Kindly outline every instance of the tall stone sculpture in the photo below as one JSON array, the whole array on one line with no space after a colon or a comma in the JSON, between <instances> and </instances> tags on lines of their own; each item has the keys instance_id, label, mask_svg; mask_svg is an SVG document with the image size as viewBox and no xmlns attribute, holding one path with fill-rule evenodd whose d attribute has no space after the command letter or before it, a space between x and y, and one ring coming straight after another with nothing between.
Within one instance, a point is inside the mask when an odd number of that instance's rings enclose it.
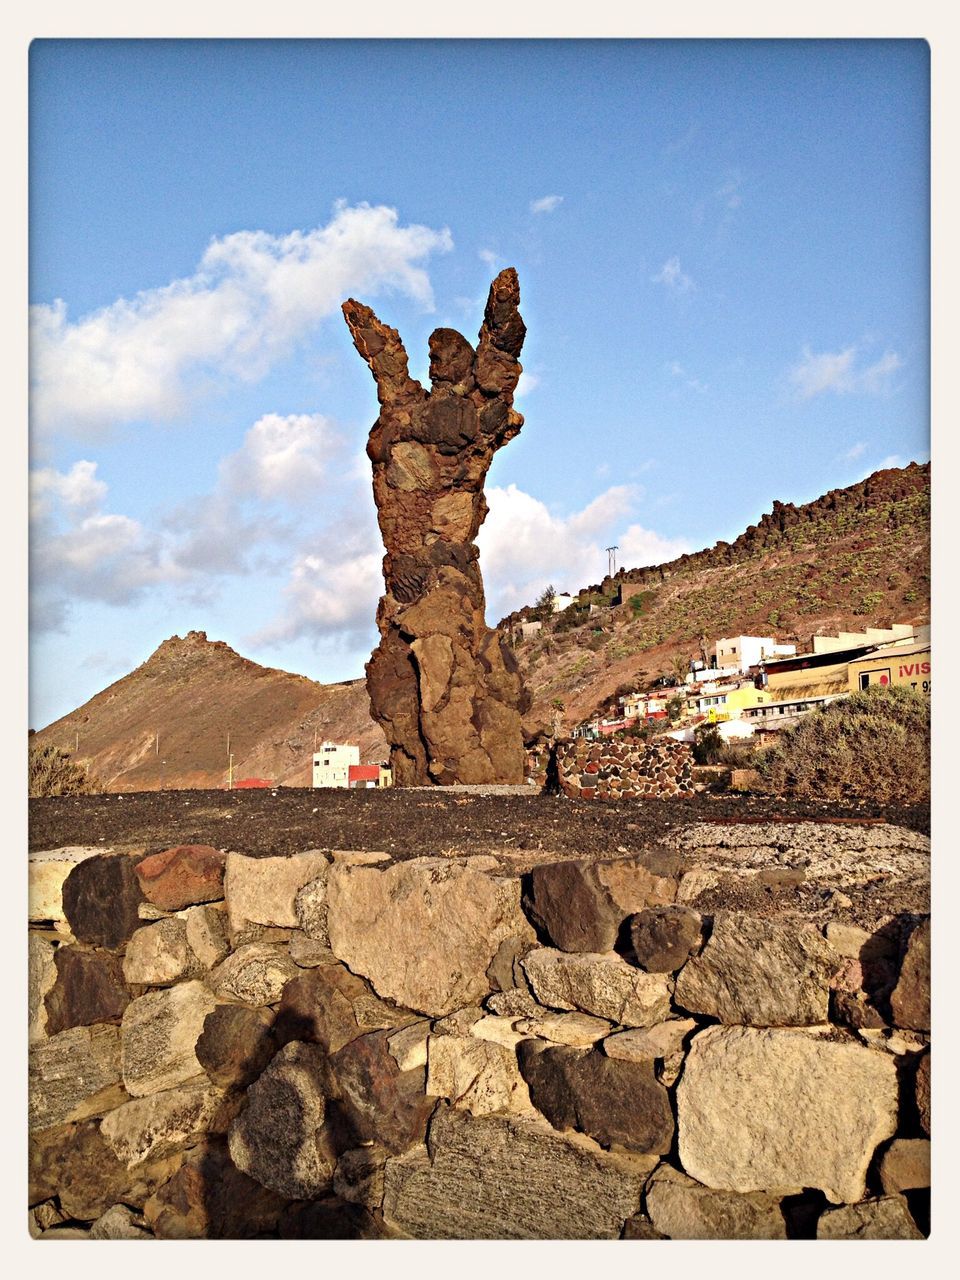
<instances>
[{"instance_id":1,"label":"tall stone sculpture","mask_svg":"<svg viewBox=\"0 0 960 1280\"><path fill-rule=\"evenodd\" d=\"M518 309L519 287L516 271L508 267L492 282L476 349L455 329L437 328L429 338L431 391L409 376L407 354L397 331L382 323L370 308L350 298L342 308L356 348L374 373L381 410L368 439L367 452L373 466L373 490L386 554L382 563L386 588L376 613L381 639L366 668L371 711L390 741L394 779L398 785L522 782L526 770L520 718L530 704L512 653L484 623L485 599L474 539L488 511L483 488L494 453L518 433L524 418L511 407L521 368L518 358L526 330Z\"/></svg>"}]
</instances>

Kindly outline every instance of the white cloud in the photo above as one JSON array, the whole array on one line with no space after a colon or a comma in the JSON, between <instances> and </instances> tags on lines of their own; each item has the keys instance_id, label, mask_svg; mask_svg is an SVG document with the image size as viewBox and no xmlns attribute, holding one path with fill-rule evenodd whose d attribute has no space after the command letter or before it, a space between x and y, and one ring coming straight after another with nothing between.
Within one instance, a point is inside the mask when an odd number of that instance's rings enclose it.
<instances>
[{"instance_id":1,"label":"white cloud","mask_svg":"<svg viewBox=\"0 0 960 1280\"><path fill-rule=\"evenodd\" d=\"M451 233L418 225L400 226L396 209L363 204L351 207L341 202L327 225L277 236L261 231L240 231L212 241L193 275L116 302L73 322L63 301L31 307L31 412L35 428L92 436L120 423L181 416L197 392L224 377L254 382L351 294L370 297L389 289L400 291L429 311L433 304L430 281L421 264L430 254L452 249Z\"/></svg>"},{"instance_id":2,"label":"white cloud","mask_svg":"<svg viewBox=\"0 0 960 1280\"><path fill-rule=\"evenodd\" d=\"M895 352L887 351L880 359L865 367L857 367L858 346L854 344L838 352L815 353L805 346L799 363L790 370L789 378L801 400L807 400L826 392L841 394L855 393L877 395L886 394L890 389L890 378L895 371L902 367L903 361Z\"/></svg>"},{"instance_id":3,"label":"white cloud","mask_svg":"<svg viewBox=\"0 0 960 1280\"><path fill-rule=\"evenodd\" d=\"M601 580L607 572L606 545L619 543L618 563L632 567L669 560L690 548L684 540L666 538L635 523L622 528L622 523L632 510L641 492L634 486L612 486L581 510L566 516L554 515L543 502L511 484L505 488L494 487L487 492L490 513L477 539L488 602L488 623L534 600L549 582L559 590L576 590Z\"/></svg>"},{"instance_id":4,"label":"white cloud","mask_svg":"<svg viewBox=\"0 0 960 1280\"><path fill-rule=\"evenodd\" d=\"M903 456L896 454L891 454L882 459L875 469L876 470L902 468L907 465L907 460Z\"/></svg>"},{"instance_id":5,"label":"white cloud","mask_svg":"<svg viewBox=\"0 0 960 1280\"><path fill-rule=\"evenodd\" d=\"M285 605L279 617L250 639L253 644L282 643L306 636L318 639L333 636L356 639L372 633L378 598L383 590L382 565L382 547L377 548L370 529L324 540L328 549L299 555L292 565L289 582L284 591Z\"/></svg>"},{"instance_id":6,"label":"white cloud","mask_svg":"<svg viewBox=\"0 0 960 1280\"><path fill-rule=\"evenodd\" d=\"M553 213L563 201L564 197L560 195L547 195L538 199L531 201L529 208L532 214Z\"/></svg>"},{"instance_id":7,"label":"white cloud","mask_svg":"<svg viewBox=\"0 0 960 1280\"><path fill-rule=\"evenodd\" d=\"M491 249L483 248L478 251L478 255L483 262L489 266L494 266L500 259L501 255Z\"/></svg>"},{"instance_id":8,"label":"white cloud","mask_svg":"<svg viewBox=\"0 0 960 1280\"><path fill-rule=\"evenodd\" d=\"M681 269L680 261L678 256L673 256L666 261L658 273L651 277L652 282L662 284L670 290L679 293L686 293L692 291L695 287L693 279Z\"/></svg>"},{"instance_id":9,"label":"white cloud","mask_svg":"<svg viewBox=\"0 0 960 1280\"><path fill-rule=\"evenodd\" d=\"M863 455L867 448L866 442L861 441L856 443L841 455L843 460L848 461L854 461Z\"/></svg>"},{"instance_id":10,"label":"white cloud","mask_svg":"<svg viewBox=\"0 0 960 1280\"><path fill-rule=\"evenodd\" d=\"M524 369L521 373L514 393L516 398L520 399L534 391L540 384L540 380L539 376Z\"/></svg>"},{"instance_id":11,"label":"white cloud","mask_svg":"<svg viewBox=\"0 0 960 1280\"><path fill-rule=\"evenodd\" d=\"M675 360L667 363L666 367L667 371L675 378L682 380L686 387L702 394L706 392L709 388L707 384L696 378L689 375L683 365L679 362Z\"/></svg>"},{"instance_id":12,"label":"white cloud","mask_svg":"<svg viewBox=\"0 0 960 1280\"><path fill-rule=\"evenodd\" d=\"M724 206L728 210L732 211L741 207L743 201L740 189L742 182L742 178L738 170L729 171L727 178L715 192L716 197Z\"/></svg>"},{"instance_id":13,"label":"white cloud","mask_svg":"<svg viewBox=\"0 0 960 1280\"><path fill-rule=\"evenodd\" d=\"M57 502L74 511L93 508L101 503L107 493L107 485L96 477L97 463L81 459L73 465L69 472L63 473L50 467L34 470L30 476L30 519L39 519L51 512Z\"/></svg>"},{"instance_id":14,"label":"white cloud","mask_svg":"<svg viewBox=\"0 0 960 1280\"><path fill-rule=\"evenodd\" d=\"M329 421L322 414L280 415L272 413L263 416L249 429L240 448L221 462L221 478L228 490L238 495L249 495L268 501L300 502L314 498L326 479L331 456L339 451L340 443Z\"/></svg>"}]
</instances>

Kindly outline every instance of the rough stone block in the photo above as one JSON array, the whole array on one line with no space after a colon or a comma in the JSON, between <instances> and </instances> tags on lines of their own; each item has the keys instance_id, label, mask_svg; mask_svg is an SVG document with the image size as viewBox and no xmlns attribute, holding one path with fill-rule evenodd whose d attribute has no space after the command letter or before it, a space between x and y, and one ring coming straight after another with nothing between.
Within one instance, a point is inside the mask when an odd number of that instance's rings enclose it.
<instances>
[{"instance_id":1,"label":"rough stone block","mask_svg":"<svg viewBox=\"0 0 960 1280\"><path fill-rule=\"evenodd\" d=\"M905 1199L900 1196L885 1196L827 1211L820 1218L817 1227L817 1239L836 1240L916 1240L924 1238L914 1222Z\"/></svg>"},{"instance_id":2,"label":"rough stone block","mask_svg":"<svg viewBox=\"0 0 960 1280\"><path fill-rule=\"evenodd\" d=\"M239 1170L280 1195L295 1199L312 1199L331 1189L336 1159L327 1129L324 1087L326 1054L317 1046L291 1042L282 1049L247 1093L247 1106L230 1126L228 1140L230 1157Z\"/></svg>"},{"instance_id":3,"label":"rough stone block","mask_svg":"<svg viewBox=\"0 0 960 1280\"><path fill-rule=\"evenodd\" d=\"M890 1000L895 1026L917 1030L928 1030L930 1026L930 920L928 916L913 931L909 937L901 966L899 979Z\"/></svg>"},{"instance_id":4,"label":"rough stone block","mask_svg":"<svg viewBox=\"0 0 960 1280\"><path fill-rule=\"evenodd\" d=\"M215 997L202 982L193 980L171 988L149 993L131 1002L124 1013L121 1028L123 1080L127 1090L135 1098L173 1088L202 1074L203 1068L196 1055L196 1046L207 1016L217 1005Z\"/></svg>"},{"instance_id":5,"label":"rough stone block","mask_svg":"<svg viewBox=\"0 0 960 1280\"><path fill-rule=\"evenodd\" d=\"M140 860L136 867L136 873L143 893L147 900L163 910L176 911L193 905L223 899L223 888L225 853L210 846L186 844L173 847Z\"/></svg>"},{"instance_id":6,"label":"rough stone block","mask_svg":"<svg viewBox=\"0 0 960 1280\"><path fill-rule=\"evenodd\" d=\"M58 948L55 958L56 982L45 998L47 1033L52 1034L77 1026L119 1022L132 997L124 982L120 960L110 952L88 950L76 944Z\"/></svg>"},{"instance_id":7,"label":"rough stone block","mask_svg":"<svg viewBox=\"0 0 960 1280\"><path fill-rule=\"evenodd\" d=\"M425 1073L423 1069L401 1071L390 1051L386 1031L377 1031L352 1040L329 1058L328 1087L336 1099L335 1110L339 1125L357 1141L378 1141L391 1153L398 1153L423 1140L428 1120L436 1104L436 1098L425 1096Z\"/></svg>"},{"instance_id":8,"label":"rough stone block","mask_svg":"<svg viewBox=\"0 0 960 1280\"><path fill-rule=\"evenodd\" d=\"M387 1222L414 1239L617 1239L626 1219L638 1211L643 1183L652 1168L652 1161L609 1154L579 1135L559 1135L544 1121L504 1116L474 1116L442 1107L430 1126L429 1149L418 1148L404 1156L388 1160L385 1167L384 1216Z\"/></svg>"},{"instance_id":9,"label":"rough stone block","mask_svg":"<svg viewBox=\"0 0 960 1280\"><path fill-rule=\"evenodd\" d=\"M914 1087L915 1104L920 1125L923 1131L927 1136L931 1136L931 1055L928 1051L920 1060L917 1069Z\"/></svg>"},{"instance_id":10,"label":"rough stone block","mask_svg":"<svg viewBox=\"0 0 960 1280\"><path fill-rule=\"evenodd\" d=\"M68 846L59 849L30 853L28 863L28 916L31 923L65 921L62 897L63 884L68 876L79 863L96 856L102 856L103 851L100 847Z\"/></svg>"},{"instance_id":11,"label":"rough stone block","mask_svg":"<svg viewBox=\"0 0 960 1280\"><path fill-rule=\"evenodd\" d=\"M182 918L185 925L187 942L203 969L210 970L222 961L230 952L230 944L227 934L227 918L224 910L203 905L196 905L184 912Z\"/></svg>"},{"instance_id":12,"label":"rough stone block","mask_svg":"<svg viewBox=\"0 0 960 1280\"><path fill-rule=\"evenodd\" d=\"M88 1238L98 1240L128 1240L153 1238L152 1232L146 1229L143 1217L125 1205L119 1203L112 1206L91 1225Z\"/></svg>"},{"instance_id":13,"label":"rough stone block","mask_svg":"<svg viewBox=\"0 0 960 1280\"><path fill-rule=\"evenodd\" d=\"M329 864L324 862L314 878L300 888L296 894L294 906L299 927L307 937L329 948L329 936L327 920L327 883Z\"/></svg>"},{"instance_id":14,"label":"rough stone block","mask_svg":"<svg viewBox=\"0 0 960 1280\"><path fill-rule=\"evenodd\" d=\"M708 1188L669 1166L663 1165L655 1172L646 1188L645 1203L651 1222L658 1232L671 1239L769 1240L786 1238L786 1224L778 1197L759 1193L744 1194Z\"/></svg>"},{"instance_id":15,"label":"rough stone block","mask_svg":"<svg viewBox=\"0 0 960 1280\"><path fill-rule=\"evenodd\" d=\"M30 933L28 943L28 1020L30 1040L43 1038L48 1032L45 998L57 981L57 967L55 962L56 944L36 934Z\"/></svg>"},{"instance_id":16,"label":"rough stone block","mask_svg":"<svg viewBox=\"0 0 960 1280\"><path fill-rule=\"evenodd\" d=\"M928 1139L900 1139L893 1141L881 1159L880 1172L881 1183L885 1195L894 1195L903 1191L928 1188L930 1184L930 1143Z\"/></svg>"},{"instance_id":17,"label":"rough stone block","mask_svg":"<svg viewBox=\"0 0 960 1280\"><path fill-rule=\"evenodd\" d=\"M369 985L338 963L319 967L305 972L298 969L295 976L284 986L277 1015L276 1035L280 1044L295 1040L318 1043L329 1053L335 1052L351 1040L372 1030L402 1026L417 1019L415 1015L378 999L371 991Z\"/></svg>"},{"instance_id":18,"label":"rough stone block","mask_svg":"<svg viewBox=\"0 0 960 1280\"><path fill-rule=\"evenodd\" d=\"M524 1041L518 1051L520 1071L528 1084L533 1105L558 1129L577 1129L607 1148L612 1145L643 1154L663 1154L670 1150L675 1125L667 1092L655 1077L652 1062L628 1062L611 1059L597 1051L548 1046L536 1041Z\"/></svg>"},{"instance_id":19,"label":"rough stone block","mask_svg":"<svg viewBox=\"0 0 960 1280\"><path fill-rule=\"evenodd\" d=\"M468 1035L430 1035L429 1040L426 1093L432 1097L449 1099L454 1106L476 1115L503 1113L534 1115L535 1110L531 1103L527 1086L519 1071L516 1052L500 1044Z\"/></svg>"},{"instance_id":20,"label":"rough stone block","mask_svg":"<svg viewBox=\"0 0 960 1280\"><path fill-rule=\"evenodd\" d=\"M159 1239L242 1239L274 1231L288 1201L237 1169L230 1158L223 1139L212 1139L184 1159L178 1171L144 1203L144 1218Z\"/></svg>"},{"instance_id":21,"label":"rough stone block","mask_svg":"<svg viewBox=\"0 0 960 1280\"><path fill-rule=\"evenodd\" d=\"M29 1050L29 1119L31 1127L44 1128L103 1114L120 1103L126 1095L121 1084L121 1053L119 1028L109 1025L75 1027L33 1043Z\"/></svg>"},{"instance_id":22,"label":"rough stone block","mask_svg":"<svg viewBox=\"0 0 960 1280\"><path fill-rule=\"evenodd\" d=\"M683 966L700 943L702 922L698 913L683 905L668 905L648 908L633 916L630 922L630 935L635 957L640 967L649 972L674 973Z\"/></svg>"},{"instance_id":23,"label":"rough stone block","mask_svg":"<svg viewBox=\"0 0 960 1280\"><path fill-rule=\"evenodd\" d=\"M176 1088L131 1100L105 1116L101 1123L101 1133L119 1159L130 1169L147 1160L153 1160L173 1154L195 1144L209 1134L223 1132L232 1115L231 1107L225 1103L222 1092L205 1083Z\"/></svg>"},{"instance_id":24,"label":"rough stone block","mask_svg":"<svg viewBox=\"0 0 960 1280\"><path fill-rule=\"evenodd\" d=\"M677 1091L680 1160L686 1172L706 1185L718 1189L786 1195L817 1187L834 1203L855 1202L864 1195L866 1172L877 1146L895 1133L897 1119L898 1091L895 1059L850 1041L839 1042L796 1030L712 1027L694 1036Z\"/></svg>"},{"instance_id":25,"label":"rough stone block","mask_svg":"<svg viewBox=\"0 0 960 1280\"><path fill-rule=\"evenodd\" d=\"M231 931L240 932L248 922L269 926L295 928L301 926L296 907L297 895L303 887L327 872L328 858L324 853L314 850L286 857L255 858L232 852L227 855L224 885Z\"/></svg>"},{"instance_id":26,"label":"rough stone block","mask_svg":"<svg viewBox=\"0 0 960 1280\"><path fill-rule=\"evenodd\" d=\"M303 973L281 946L265 943L250 943L241 946L211 971L207 980L213 991L222 999L231 999L251 1005L272 1005L280 1002L285 985Z\"/></svg>"},{"instance_id":27,"label":"rough stone block","mask_svg":"<svg viewBox=\"0 0 960 1280\"><path fill-rule=\"evenodd\" d=\"M123 854L99 854L78 861L63 882L62 897L64 915L76 940L93 946L116 950L123 946L141 924L138 909L143 897L132 858Z\"/></svg>"},{"instance_id":28,"label":"rough stone block","mask_svg":"<svg viewBox=\"0 0 960 1280\"><path fill-rule=\"evenodd\" d=\"M601 1048L608 1057L628 1061L667 1059L682 1052L684 1039L698 1026L693 1019L675 1019L649 1027L632 1029L616 1033L603 1040Z\"/></svg>"},{"instance_id":29,"label":"rough stone block","mask_svg":"<svg viewBox=\"0 0 960 1280\"><path fill-rule=\"evenodd\" d=\"M499 879L475 868L473 859L418 858L384 868L335 864L328 877L328 924L332 950L351 970L369 979L379 995L422 1013L439 1017L484 998L492 988L486 972L503 939L517 935L535 941L534 933L520 911L520 881Z\"/></svg>"},{"instance_id":30,"label":"rough stone block","mask_svg":"<svg viewBox=\"0 0 960 1280\"><path fill-rule=\"evenodd\" d=\"M837 958L814 926L766 920L742 913L717 912L710 938L699 957L689 960L676 979L675 1003L692 1013L708 1014L728 1024L763 1026L817 1025L827 1022L830 982Z\"/></svg>"},{"instance_id":31,"label":"rough stone block","mask_svg":"<svg viewBox=\"0 0 960 1280\"><path fill-rule=\"evenodd\" d=\"M577 1009L625 1026L651 1025L669 1016L673 981L664 975L646 973L629 965L614 953L569 953L549 948L536 948L521 962L538 1002L559 1009Z\"/></svg>"},{"instance_id":32,"label":"rough stone block","mask_svg":"<svg viewBox=\"0 0 960 1280\"><path fill-rule=\"evenodd\" d=\"M608 1020L574 1011L567 1013L544 1013L536 1017L521 1017L515 1021L516 1032L523 1038L531 1037L538 1038L557 1044L585 1047L595 1044L610 1033L613 1025Z\"/></svg>"},{"instance_id":33,"label":"rough stone block","mask_svg":"<svg viewBox=\"0 0 960 1280\"><path fill-rule=\"evenodd\" d=\"M638 858L603 861L566 861L535 866L531 874L532 896L529 909L557 947L565 951L595 953L613 950L623 920L648 905L672 902L676 895L677 882L673 875L663 874L670 860L664 856L651 855L648 865Z\"/></svg>"},{"instance_id":34,"label":"rough stone block","mask_svg":"<svg viewBox=\"0 0 960 1280\"><path fill-rule=\"evenodd\" d=\"M216 1007L207 1014L195 1050L198 1061L212 1083L224 1089L245 1088L262 1073L278 1046L271 1032L275 1016L271 1010L262 1007L252 1008L241 1005L225 1004Z\"/></svg>"},{"instance_id":35,"label":"rough stone block","mask_svg":"<svg viewBox=\"0 0 960 1280\"><path fill-rule=\"evenodd\" d=\"M166 986L199 975L203 968L187 939L187 926L184 920L171 917L138 929L128 941L122 967L123 976L126 982L146 986Z\"/></svg>"}]
</instances>

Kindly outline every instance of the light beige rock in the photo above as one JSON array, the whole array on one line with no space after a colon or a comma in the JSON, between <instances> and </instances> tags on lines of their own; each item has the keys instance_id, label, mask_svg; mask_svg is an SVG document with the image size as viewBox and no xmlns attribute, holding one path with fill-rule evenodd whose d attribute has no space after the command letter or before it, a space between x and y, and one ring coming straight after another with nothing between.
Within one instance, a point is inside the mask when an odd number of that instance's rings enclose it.
<instances>
[{"instance_id":1,"label":"light beige rock","mask_svg":"<svg viewBox=\"0 0 960 1280\"><path fill-rule=\"evenodd\" d=\"M671 1058L682 1051L684 1038L697 1026L695 1019L679 1019L663 1022L651 1027L626 1030L607 1037L602 1044L603 1051L610 1058L631 1061Z\"/></svg>"},{"instance_id":2,"label":"light beige rock","mask_svg":"<svg viewBox=\"0 0 960 1280\"><path fill-rule=\"evenodd\" d=\"M321 1086L325 1054L319 1046L293 1042L285 1045L247 1092L247 1105L230 1126L228 1140L230 1156L236 1166L262 1185L292 1199L313 1199L331 1188L336 1157L325 1130L326 1101Z\"/></svg>"},{"instance_id":3,"label":"light beige rock","mask_svg":"<svg viewBox=\"0 0 960 1280\"><path fill-rule=\"evenodd\" d=\"M64 881L77 864L93 856L110 851L101 846L66 846L59 849L30 853L28 863L28 913L30 922L50 921L61 922L65 920L62 902L62 888Z\"/></svg>"},{"instance_id":4,"label":"light beige rock","mask_svg":"<svg viewBox=\"0 0 960 1280\"><path fill-rule=\"evenodd\" d=\"M805 1188L820 1188L833 1203L854 1202L864 1196L866 1171L877 1146L896 1131L898 1091L895 1061L849 1040L838 1042L795 1030L713 1026L693 1037L677 1093L680 1160L686 1172L709 1187L745 1192L762 1190L780 1195L794 1194Z\"/></svg>"},{"instance_id":5,"label":"light beige rock","mask_svg":"<svg viewBox=\"0 0 960 1280\"><path fill-rule=\"evenodd\" d=\"M208 1084L189 1085L131 1100L105 1116L101 1123L101 1133L118 1158L130 1169L149 1159L157 1159L178 1152L210 1133L224 1132L224 1093Z\"/></svg>"},{"instance_id":6,"label":"light beige rock","mask_svg":"<svg viewBox=\"0 0 960 1280\"><path fill-rule=\"evenodd\" d=\"M30 1041L43 1038L46 1034L47 1016L43 999L56 983L57 973L54 957L57 948L54 943L31 932L28 943L28 1034Z\"/></svg>"},{"instance_id":7,"label":"light beige rock","mask_svg":"<svg viewBox=\"0 0 960 1280\"><path fill-rule=\"evenodd\" d=\"M662 1165L653 1175L646 1188L645 1201L647 1212L656 1230L671 1239L763 1240L786 1239L786 1226L778 1197L759 1193L744 1194L708 1188L667 1165Z\"/></svg>"},{"instance_id":8,"label":"light beige rock","mask_svg":"<svg viewBox=\"0 0 960 1280\"><path fill-rule=\"evenodd\" d=\"M557 1133L546 1121L508 1116L475 1117L466 1112L441 1108L432 1121L426 1146L386 1161L383 1212L387 1223L414 1239L616 1239L626 1220L638 1211L643 1185L657 1157L624 1157L606 1152L581 1135Z\"/></svg>"},{"instance_id":9,"label":"light beige rock","mask_svg":"<svg viewBox=\"0 0 960 1280\"><path fill-rule=\"evenodd\" d=\"M493 994L485 1001L485 1007L495 1015L511 1018L538 1018L544 1016L550 1012L534 998L530 992L522 988L511 988Z\"/></svg>"},{"instance_id":10,"label":"light beige rock","mask_svg":"<svg viewBox=\"0 0 960 1280\"><path fill-rule=\"evenodd\" d=\"M838 921L829 921L824 929L825 937L832 948L841 956L855 959L859 958L864 946L870 942L871 934L866 930L857 926Z\"/></svg>"},{"instance_id":11,"label":"light beige rock","mask_svg":"<svg viewBox=\"0 0 960 1280\"><path fill-rule=\"evenodd\" d=\"M181 980L198 975L201 970L200 962L188 942L186 921L172 917L146 926L135 931L128 941L122 967L125 982L150 986L168 986Z\"/></svg>"},{"instance_id":12,"label":"light beige rock","mask_svg":"<svg viewBox=\"0 0 960 1280\"><path fill-rule=\"evenodd\" d=\"M381 864L390 861L390 856L387 852L381 851L355 850L330 850L329 855L335 864L355 866L368 866Z\"/></svg>"},{"instance_id":13,"label":"light beige rock","mask_svg":"<svg viewBox=\"0 0 960 1280\"><path fill-rule=\"evenodd\" d=\"M830 979L836 967L836 957L815 926L794 921L765 920L745 913L723 911L715 914L712 934L700 955L686 962L676 979L675 1003L690 1012L714 1016L727 1024L763 1026L817 1025L828 1021Z\"/></svg>"},{"instance_id":14,"label":"light beige rock","mask_svg":"<svg viewBox=\"0 0 960 1280\"><path fill-rule=\"evenodd\" d=\"M302 972L283 947L265 943L250 943L240 947L210 972L207 981L218 997L260 1006L278 1003L287 982Z\"/></svg>"},{"instance_id":15,"label":"light beige rock","mask_svg":"<svg viewBox=\"0 0 960 1280\"><path fill-rule=\"evenodd\" d=\"M292 933L288 948L289 957L301 968L313 968L340 963L326 944L310 938L304 932L297 930Z\"/></svg>"},{"instance_id":16,"label":"light beige rock","mask_svg":"<svg viewBox=\"0 0 960 1280\"><path fill-rule=\"evenodd\" d=\"M930 1141L926 1139L895 1139L884 1154L880 1166L881 1184L885 1195L893 1195L906 1190L921 1189L930 1187Z\"/></svg>"},{"instance_id":17,"label":"light beige rock","mask_svg":"<svg viewBox=\"0 0 960 1280\"><path fill-rule=\"evenodd\" d=\"M31 1127L39 1129L101 1115L122 1102L126 1096L121 1083L121 1053L120 1030L113 1025L97 1024L72 1028L31 1044L29 1050L29 1119Z\"/></svg>"},{"instance_id":18,"label":"light beige rock","mask_svg":"<svg viewBox=\"0 0 960 1280\"><path fill-rule=\"evenodd\" d=\"M224 889L231 931L239 933L249 923L280 927L299 927L295 900L300 889L326 871L329 859L317 849L286 857L252 858L236 852L227 853L224 883Z\"/></svg>"},{"instance_id":19,"label":"light beige rock","mask_svg":"<svg viewBox=\"0 0 960 1280\"><path fill-rule=\"evenodd\" d=\"M181 914L185 925L187 942L203 969L210 970L222 961L229 953L230 945L227 935L227 916L224 910L202 904L191 907Z\"/></svg>"},{"instance_id":20,"label":"light beige rock","mask_svg":"<svg viewBox=\"0 0 960 1280\"><path fill-rule=\"evenodd\" d=\"M817 1225L817 1239L834 1240L920 1240L925 1237L918 1229L910 1213L906 1200L900 1196L886 1196L826 1211L820 1218Z\"/></svg>"},{"instance_id":21,"label":"light beige rock","mask_svg":"<svg viewBox=\"0 0 960 1280\"><path fill-rule=\"evenodd\" d=\"M203 1074L203 1069L196 1056L195 1049L206 1017L217 1005L216 997L202 981L194 980L170 988L148 993L132 1001L125 1010L121 1025L123 1079L127 1090L134 1098L167 1090Z\"/></svg>"},{"instance_id":22,"label":"light beige rock","mask_svg":"<svg viewBox=\"0 0 960 1280\"><path fill-rule=\"evenodd\" d=\"M584 1047L594 1044L610 1034L613 1025L608 1020L574 1011L567 1013L545 1013L537 1017L520 1018L516 1022L516 1030L522 1037L536 1037L557 1044Z\"/></svg>"},{"instance_id":23,"label":"light beige rock","mask_svg":"<svg viewBox=\"0 0 960 1280\"><path fill-rule=\"evenodd\" d=\"M325 859L317 875L298 890L295 899L294 906L299 928L307 937L329 948L329 937L327 923L327 895L326 890L329 866Z\"/></svg>"},{"instance_id":24,"label":"light beige rock","mask_svg":"<svg viewBox=\"0 0 960 1280\"><path fill-rule=\"evenodd\" d=\"M428 1062L426 1094L449 1099L455 1108L466 1110L477 1116L498 1113L538 1115L530 1100L528 1088L520 1073L515 1051L500 1044L470 1036L430 1035L428 1045Z\"/></svg>"},{"instance_id":25,"label":"light beige rock","mask_svg":"<svg viewBox=\"0 0 960 1280\"><path fill-rule=\"evenodd\" d=\"M720 881L719 875L715 871L699 868L688 871L681 876L676 895L676 902L681 905L693 903L704 893L716 887Z\"/></svg>"},{"instance_id":26,"label":"light beige rock","mask_svg":"<svg viewBox=\"0 0 960 1280\"><path fill-rule=\"evenodd\" d=\"M484 1016L483 1011L479 1006L471 1005L455 1011L447 1016L436 1021L433 1025L433 1033L438 1036L445 1035L468 1035L472 1027Z\"/></svg>"},{"instance_id":27,"label":"light beige rock","mask_svg":"<svg viewBox=\"0 0 960 1280\"><path fill-rule=\"evenodd\" d=\"M486 1015L473 1024L469 1030L469 1035L475 1038L498 1044L513 1050L521 1039L525 1038L525 1034L516 1028L514 1018L491 1015Z\"/></svg>"},{"instance_id":28,"label":"light beige rock","mask_svg":"<svg viewBox=\"0 0 960 1280\"><path fill-rule=\"evenodd\" d=\"M539 1003L558 1009L577 1009L625 1026L644 1026L663 1021L670 1013L670 997L674 984L668 975L647 973L629 965L615 953L567 953L542 946L533 950L524 957L521 964Z\"/></svg>"},{"instance_id":29,"label":"light beige rock","mask_svg":"<svg viewBox=\"0 0 960 1280\"><path fill-rule=\"evenodd\" d=\"M145 1221L142 1215L135 1212L126 1205L116 1203L91 1225L89 1239L106 1240L120 1240L153 1239L153 1233L145 1229Z\"/></svg>"},{"instance_id":30,"label":"light beige rock","mask_svg":"<svg viewBox=\"0 0 960 1280\"><path fill-rule=\"evenodd\" d=\"M397 1063L401 1072L427 1066L427 1046L431 1025L427 1019L409 1025L387 1036L388 1051Z\"/></svg>"},{"instance_id":31,"label":"light beige rock","mask_svg":"<svg viewBox=\"0 0 960 1280\"><path fill-rule=\"evenodd\" d=\"M453 861L437 858L418 858L384 868L335 863L328 877L328 926L332 951L353 971L369 979L379 995L416 1011L439 1017L483 999L491 989L488 968L502 940L514 934L534 941L535 934L520 910L520 881L500 879L477 870L471 859Z\"/></svg>"}]
</instances>

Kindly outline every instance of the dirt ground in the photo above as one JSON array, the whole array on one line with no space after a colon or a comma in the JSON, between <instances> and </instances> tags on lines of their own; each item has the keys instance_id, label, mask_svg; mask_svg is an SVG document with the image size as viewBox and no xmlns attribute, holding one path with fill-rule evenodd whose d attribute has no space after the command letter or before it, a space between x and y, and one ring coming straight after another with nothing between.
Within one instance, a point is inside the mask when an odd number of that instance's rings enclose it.
<instances>
[{"instance_id":1,"label":"dirt ground","mask_svg":"<svg viewBox=\"0 0 960 1280\"><path fill-rule=\"evenodd\" d=\"M281 788L270 790L186 790L36 799L29 801L29 842L31 850L101 844L106 848L154 851L180 843L201 843L254 855L285 855L311 848L383 850L398 859L429 854L476 853L500 850L555 850L561 853L612 853L640 851L678 825L696 822L885 821L929 835L929 810L862 803L842 805L707 793L686 799L608 802L575 801L544 795L478 795L429 790L346 791Z\"/></svg>"}]
</instances>

